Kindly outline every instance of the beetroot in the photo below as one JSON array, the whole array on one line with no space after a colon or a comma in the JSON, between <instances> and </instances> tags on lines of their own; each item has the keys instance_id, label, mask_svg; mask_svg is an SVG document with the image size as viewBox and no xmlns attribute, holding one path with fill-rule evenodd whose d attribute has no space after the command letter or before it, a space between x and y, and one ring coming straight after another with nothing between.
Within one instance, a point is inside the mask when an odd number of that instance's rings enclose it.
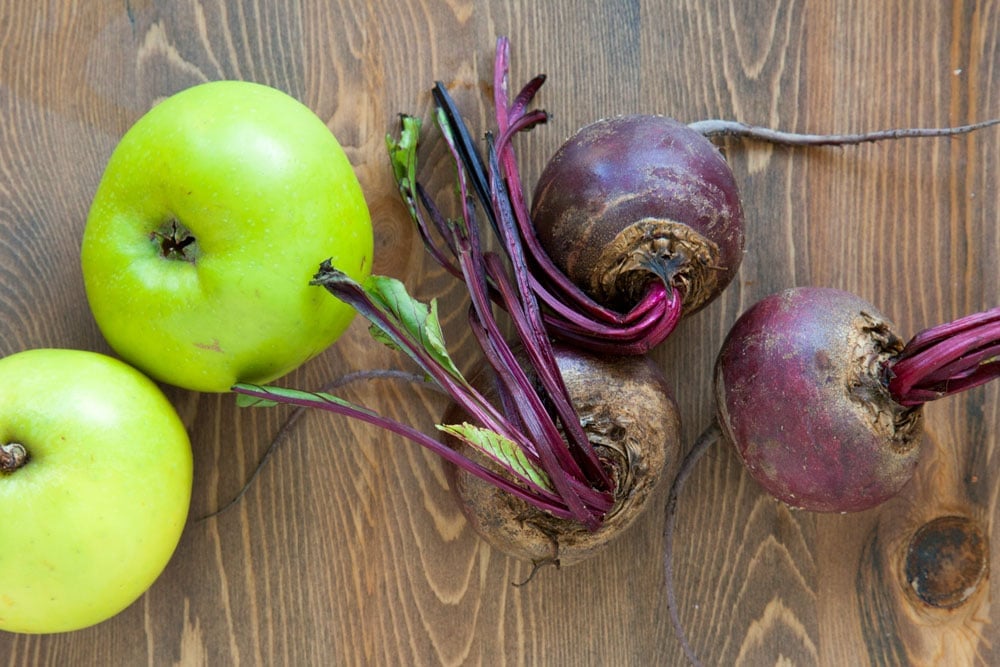
<instances>
[{"instance_id":1,"label":"beetroot","mask_svg":"<svg viewBox=\"0 0 1000 667\"><path fill-rule=\"evenodd\" d=\"M740 317L732 328L717 358L714 383L720 423L725 436L734 443L748 471L767 491L793 507L819 511L853 511L869 508L896 494L909 479L919 456L922 415L919 407L904 407L893 400L885 380L885 363L903 349L903 341L893 333L889 321L871 305L850 293L824 288L791 289L761 300Z\"/></svg>"},{"instance_id":2,"label":"beetroot","mask_svg":"<svg viewBox=\"0 0 1000 667\"><path fill-rule=\"evenodd\" d=\"M770 494L794 508L824 512L853 512L871 508L896 495L910 479L920 454L924 403L964 391L1000 377L1000 306L926 329L904 343L883 315L870 303L853 294L832 288L798 287L773 294L750 307L733 325L718 355L713 375L718 417L702 433L683 461L669 493L664 531L666 588L671 623L690 662L700 664L680 623L673 583L672 553L678 501L682 488L699 460L722 435L733 444L750 475Z\"/></svg>"},{"instance_id":3,"label":"beetroot","mask_svg":"<svg viewBox=\"0 0 1000 667\"><path fill-rule=\"evenodd\" d=\"M788 289L759 301L740 317L730 331L717 358L714 384L721 430L734 445L751 475L770 493L791 506L816 511L850 512L871 508L895 495L912 475L920 453L923 403L971 388L1000 375L1000 307L924 331L905 344L888 321L873 305L851 293L829 288L806 287Z\"/></svg>"},{"instance_id":4,"label":"beetroot","mask_svg":"<svg viewBox=\"0 0 1000 667\"><path fill-rule=\"evenodd\" d=\"M543 170L535 189L531 214L534 230L522 229L538 282L552 290L548 302L572 305L590 316L591 327L566 326L554 321L552 332L587 348L645 352L663 340L681 317L705 307L730 283L741 263L745 239L743 210L735 180L727 162L709 138L731 136L790 146L839 146L893 139L952 136L996 125L1000 119L950 128L907 128L846 135L799 134L749 125L735 121L712 119L685 124L659 115L632 115L604 119L583 127L560 147ZM598 311L590 300L611 311Z\"/></svg>"},{"instance_id":5,"label":"beetroot","mask_svg":"<svg viewBox=\"0 0 1000 667\"><path fill-rule=\"evenodd\" d=\"M622 534L640 516L668 479L672 479L680 460L679 415L672 394L659 366L647 356L611 357L599 356L563 345L554 346L558 366L587 436L614 483L613 503L596 530L588 530L578 522L555 517L507 493L456 465L448 465L450 484L471 526L492 546L509 555L538 564L571 565L594 554ZM484 368L469 380L487 397L496 400L501 391L493 369ZM462 423L470 419L461 406L453 403L441 421L448 424ZM449 437L448 444L472 456L466 445Z\"/></svg>"},{"instance_id":6,"label":"beetroot","mask_svg":"<svg viewBox=\"0 0 1000 667\"><path fill-rule=\"evenodd\" d=\"M533 198L532 217L539 240L557 266L599 302L626 312L643 297L651 281L659 278L683 295L681 305L686 313L694 312L712 300L733 279L742 259L744 247L743 211L733 173L717 147L701 134L672 119L654 115L631 115L600 120L581 129L559 148L547 164L536 185Z\"/></svg>"}]
</instances>

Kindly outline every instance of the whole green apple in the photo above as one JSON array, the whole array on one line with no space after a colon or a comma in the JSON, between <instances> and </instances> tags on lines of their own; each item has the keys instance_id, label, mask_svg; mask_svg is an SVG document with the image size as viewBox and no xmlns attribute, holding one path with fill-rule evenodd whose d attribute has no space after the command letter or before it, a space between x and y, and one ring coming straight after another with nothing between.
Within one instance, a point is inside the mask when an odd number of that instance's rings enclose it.
<instances>
[{"instance_id":1,"label":"whole green apple","mask_svg":"<svg viewBox=\"0 0 1000 667\"><path fill-rule=\"evenodd\" d=\"M138 598L161 573L176 548L188 514L192 484L192 454L186 430L170 402L149 378L117 359L90 351L62 349L30 349L0 359L0 573L0 630L28 633L64 632L96 624L120 612Z\"/></svg>"},{"instance_id":2,"label":"whole green apple","mask_svg":"<svg viewBox=\"0 0 1000 667\"><path fill-rule=\"evenodd\" d=\"M355 311L310 282L323 259L359 281L372 270L373 236L369 212L359 183L344 150L322 120L297 100L271 87L243 81L216 81L188 88L155 105L129 129L111 155L93 201L82 240L81 261L89 305L106 340L121 357L155 379L192 390L222 392L238 381L264 383L287 373L327 348L348 326Z\"/></svg>"}]
</instances>

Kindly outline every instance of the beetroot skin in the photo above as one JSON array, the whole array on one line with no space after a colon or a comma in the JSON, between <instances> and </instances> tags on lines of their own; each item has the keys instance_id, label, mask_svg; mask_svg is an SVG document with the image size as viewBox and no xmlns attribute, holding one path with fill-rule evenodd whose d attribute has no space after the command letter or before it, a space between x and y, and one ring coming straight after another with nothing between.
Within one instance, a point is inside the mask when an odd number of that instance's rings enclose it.
<instances>
[{"instance_id":1,"label":"beetroot skin","mask_svg":"<svg viewBox=\"0 0 1000 667\"><path fill-rule=\"evenodd\" d=\"M733 278L741 262L744 248L743 212L733 173L717 147L700 133L670 118L654 115L632 115L604 119L583 127L560 147L541 174L535 188L531 215L539 240L555 264L595 300L609 307L627 309L642 296L645 285L659 276L681 291L686 315L709 303Z\"/></svg>"},{"instance_id":2,"label":"beetroot skin","mask_svg":"<svg viewBox=\"0 0 1000 667\"><path fill-rule=\"evenodd\" d=\"M872 507L895 495L911 477L919 455L923 416L919 407L905 407L895 402L886 387L886 363L904 347L885 318L869 303L852 294L829 288L799 288L786 290L759 301L738 319L724 342L715 367L715 392L723 434L734 444L748 471L768 492L793 507L817 511L857 511Z\"/></svg>"}]
</instances>

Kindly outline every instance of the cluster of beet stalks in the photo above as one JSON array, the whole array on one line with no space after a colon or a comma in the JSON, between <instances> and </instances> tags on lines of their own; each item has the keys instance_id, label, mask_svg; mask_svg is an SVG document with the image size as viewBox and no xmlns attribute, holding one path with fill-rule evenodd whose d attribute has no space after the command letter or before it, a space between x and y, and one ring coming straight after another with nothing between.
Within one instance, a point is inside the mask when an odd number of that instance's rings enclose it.
<instances>
[{"instance_id":1,"label":"cluster of beet stalks","mask_svg":"<svg viewBox=\"0 0 1000 667\"><path fill-rule=\"evenodd\" d=\"M950 322L929 328L912 337L897 356L883 366L889 392L900 405L915 407L927 402L965 391L1000 377L1000 306L989 310L963 317Z\"/></svg>"},{"instance_id":2,"label":"cluster of beet stalks","mask_svg":"<svg viewBox=\"0 0 1000 667\"><path fill-rule=\"evenodd\" d=\"M500 381L500 406L491 404L467 381L448 356L438 322L435 301L428 306L412 299L397 280L375 276L362 286L325 262L313 280L368 319L377 338L406 353L433 382L478 423L438 426L504 468L506 475L463 455L430 435L329 394L243 384L233 386L243 405L278 403L323 409L380 426L432 450L456 466L490 482L554 516L574 520L594 531L613 504L613 483L583 429L556 364L548 331L593 330L593 317L607 317L636 331L672 327L658 312L660 304L673 298L660 288L661 297L648 299L635 313L622 317L591 302L549 263L544 284L535 268L544 253L537 247L524 248L524 239L533 237L512 147L514 136L547 119L545 112L527 108L545 78L536 76L511 101L508 88L508 44L503 38L497 49L495 76L496 133L487 134L485 159L447 92L440 83L433 88L437 124L456 162L462 214L458 221L445 216L417 180L416 150L421 126L418 118L402 115L400 139L387 138L394 174L401 195L430 253L442 266L465 283L470 299L469 324L485 359ZM507 313L529 366L519 364L495 314L494 305ZM502 253L485 250L478 219L482 210L502 247ZM577 300L569 304L552 292L552 286Z\"/></svg>"}]
</instances>

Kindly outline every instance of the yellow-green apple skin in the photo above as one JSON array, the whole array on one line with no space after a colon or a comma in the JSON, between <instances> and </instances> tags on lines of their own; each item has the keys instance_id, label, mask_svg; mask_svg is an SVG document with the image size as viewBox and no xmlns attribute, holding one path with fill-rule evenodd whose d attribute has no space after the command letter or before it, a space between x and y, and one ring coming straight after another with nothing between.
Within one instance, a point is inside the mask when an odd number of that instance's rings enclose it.
<instances>
[{"instance_id":1,"label":"yellow-green apple skin","mask_svg":"<svg viewBox=\"0 0 1000 667\"><path fill-rule=\"evenodd\" d=\"M174 552L187 519L192 487L192 454L187 432L172 404L149 378L117 359L91 351L41 348L22 351L0 359L0 445L20 444L28 455L20 467L0 474L0 630L23 633L57 633L84 628L112 617L140 597L159 576Z\"/></svg>"},{"instance_id":2,"label":"yellow-green apple skin","mask_svg":"<svg viewBox=\"0 0 1000 667\"><path fill-rule=\"evenodd\" d=\"M156 380L196 391L223 392L237 382L268 382L289 372L327 348L348 327L355 311L310 281L324 260L361 282L372 270L373 235L369 211L359 182L346 153L322 120L301 102L274 88L245 81L217 81L190 87L156 104L127 131L111 155L93 200L82 239L81 260L88 302L103 335L118 355Z\"/></svg>"}]
</instances>

